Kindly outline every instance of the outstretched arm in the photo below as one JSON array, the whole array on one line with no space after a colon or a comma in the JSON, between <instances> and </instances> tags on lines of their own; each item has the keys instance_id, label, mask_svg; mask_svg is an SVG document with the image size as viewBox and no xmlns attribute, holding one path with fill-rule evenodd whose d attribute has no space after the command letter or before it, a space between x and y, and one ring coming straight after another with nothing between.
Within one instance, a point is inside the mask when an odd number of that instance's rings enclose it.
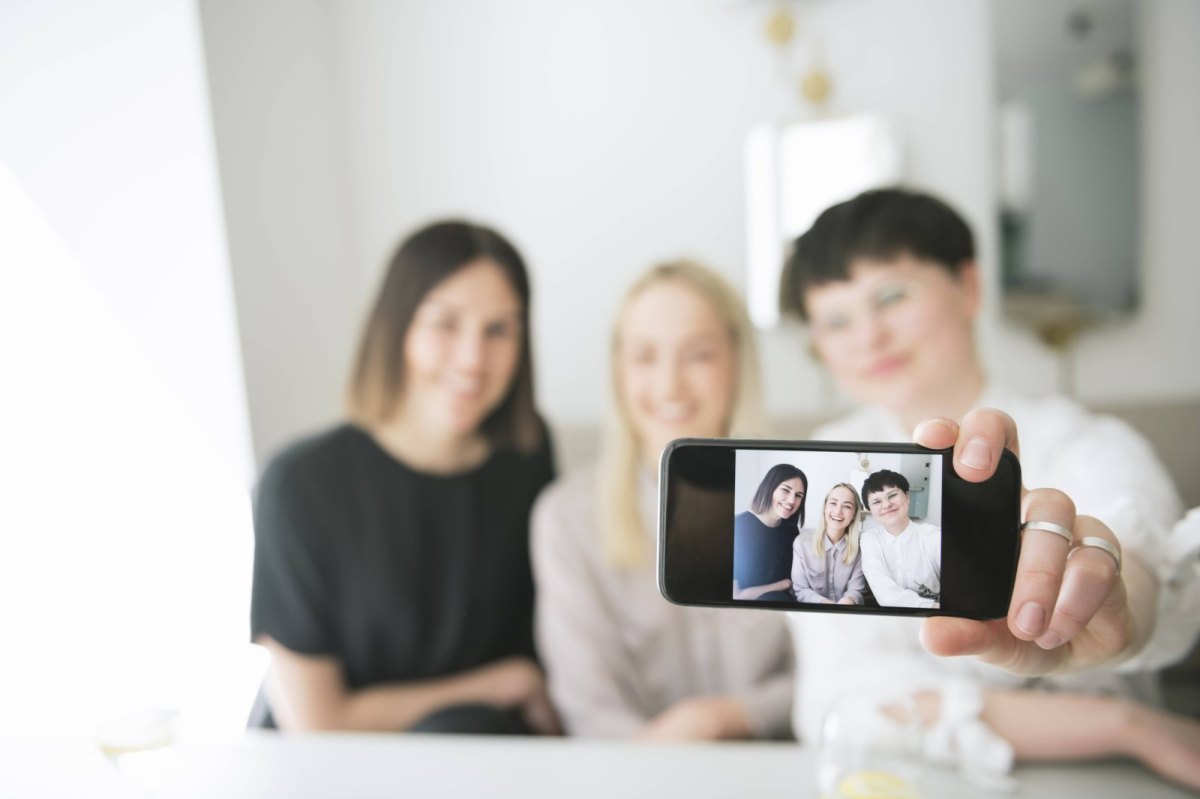
<instances>
[{"instance_id":1,"label":"outstretched arm","mask_svg":"<svg viewBox=\"0 0 1200 799\"><path fill-rule=\"evenodd\" d=\"M972 655L1015 674L1046 674L1120 663L1138 652L1153 631L1158 587L1156 579L1136 556L1126 554L1119 577L1112 558L1099 548L1085 547L1067 561L1071 545L1057 535L1034 531L1024 536L1007 619L985 622L945 617L926 620L920 639L930 652L940 655ZM997 410L981 409L968 414L961 425L949 419L926 420L914 432L917 443L933 448L954 447L954 470L967 481L982 482L994 473L1004 448L1020 455L1014 420ZM1100 538L1120 549L1114 534L1098 519L1076 515L1072 499L1057 489L1023 490L1022 519L1049 521L1073 531L1075 546L1086 537Z\"/></svg>"},{"instance_id":2,"label":"outstretched arm","mask_svg":"<svg viewBox=\"0 0 1200 799\"><path fill-rule=\"evenodd\" d=\"M1017 761L1036 762L1074 761L1116 757L1132 757L1160 776L1194 790L1200 790L1200 720L1159 710L1122 698L1035 691L997 691L984 692L981 719L1010 744ZM921 692L914 697L923 723L928 726L936 722L940 714L940 696L935 692Z\"/></svg>"}]
</instances>

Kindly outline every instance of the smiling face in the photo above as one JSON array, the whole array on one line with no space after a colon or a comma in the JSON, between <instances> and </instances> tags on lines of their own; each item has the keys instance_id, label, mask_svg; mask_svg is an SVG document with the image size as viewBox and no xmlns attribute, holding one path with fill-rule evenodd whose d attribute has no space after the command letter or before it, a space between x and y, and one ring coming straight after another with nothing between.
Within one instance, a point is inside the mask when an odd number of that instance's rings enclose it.
<instances>
[{"instance_id":1,"label":"smiling face","mask_svg":"<svg viewBox=\"0 0 1200 799\"><path fill-rule=\"evenodd\" d=\"M418 306L404 341L405 371L402 412L429 429L452 435L472 435L506 395L512 383L521 354L521 302L499 265L483 258L466 265L430 290Z\"/></svg>"},{"instance_id":2,"label":"smiling face","mask_svg":"<svg viewBox=\"0 0 1200 799\"><path fill-rule=\"evenodd\" d=\"M786 480L775 489L772 495L771 511L780 520L790 519L801 507L805 494L804 483L799 477Z\"/></svg>"},{"instance_id":3,"label":"smiling face","mask_svg":"<svg viewBox=\"0 0 1200 799\"><path fill-rule=\"evenodd\" d=\"M974 265L966 265L957 277L938 264L904 255L887 261L860 258L850 263L850 278L809 288L804 298L811 324L813 342L817 355L843 389L859 402L884 406L906 419L931 415L957 416L968 409L982 389L982 377L974 349L971 325L979 307L978 278Z\"/></svg>"},{"instance_id":4,"label":"smiling face","mask_svg":"<svg viewBox=\"0 0 1200 799\"><path fill-rule=\"evenodd\" d=\"M867 498L867 506L873 517L877 520L892 534L897 534L903 531L908 525L909 495L899 487L886 487L879 491L872 492Z\"/></svg>"},{"instance_id":5,"label":"smiling face","mask_svg":"<svg viewBox=\"0 0 1200 799\"><path fill-rule=\"evenodd\" d=\"M628 304L618 326L616 360L618 395L638 440L643 462L654 468L663 447L673 439L684 437L719 437L727 434L735 389L735 356L730 336L712 303L681 281L667 279L651 284L635 296Z\"/></svg>"},{"instance_id":6,"label":"smiling face","mask_svg":"<svg viewBox=\"0 0 1200 799\"><path fill-rule=\"evenodd\" d=\"M849 489L843 486L836 486L828 495L823 510L827 536L836 543L844 534L856 517L858 506L854 493Z\"/></svg>"}]
</instances>

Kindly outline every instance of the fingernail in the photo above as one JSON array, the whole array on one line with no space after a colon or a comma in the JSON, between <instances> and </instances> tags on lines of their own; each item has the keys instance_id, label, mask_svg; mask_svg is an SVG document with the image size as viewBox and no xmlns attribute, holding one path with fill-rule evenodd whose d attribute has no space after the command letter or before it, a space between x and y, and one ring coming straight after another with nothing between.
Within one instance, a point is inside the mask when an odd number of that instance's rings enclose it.
<instances>
[{"instance_id":1,"label":"fingernail","mask_svg":"<svg viewBox=\"0 0 1200 799\"><path fill-rule=\"evenodd\" d=\"M1020 630L1029 635L1038 635L1042 630L1045 618L1045 611L1037 602L1027 602L1021 609L1016 618L1016 625Z\"/></svg>"},{"instance_id":2,"label":"fingernail","mask_svg":"<svg viewBox=\"0 0 1200 799\"><path fill-rule=\"evenodd\" d=\"M1058 634L1052 631L1048 631L1036 640L1036 643L1042 648L1047 650L1056 648L1062 644L1062 639Z\"/></svg>"},{"instance_id":3,"label":"fingernail","mask_svg":"<svg viewBox=\"0 0 1200 799\"><path fill-rule=\"evenodd\" d=\"M960 451L959 462L971 468L978 469L986 469L990 467L991 463L990 449L986 441L980 437L971 438Z\"/></svg>"},{"instance_id":4,"label":"fingernail","mask_svg":"<svg viewBox=\"0 0 1200 799\"><path fill-rule=\"evenodd\" d=\"M951 433L955 433L956 429L943 418L936 418L926 419L919 423L914 431L914 438L922 437L923 432L930 426L936 426Z\"/></svg>"}]
</instances>

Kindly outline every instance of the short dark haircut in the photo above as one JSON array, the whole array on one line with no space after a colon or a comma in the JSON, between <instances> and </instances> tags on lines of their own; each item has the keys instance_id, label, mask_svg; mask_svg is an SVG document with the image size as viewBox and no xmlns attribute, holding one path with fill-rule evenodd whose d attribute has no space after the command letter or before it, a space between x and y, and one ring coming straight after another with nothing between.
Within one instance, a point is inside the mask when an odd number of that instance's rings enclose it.
<instances>
[{"instance_id":1,"label":"short dark haircut","mask_svg":"<svg viewBox=\"0 0 1200 799\"><path fill-rule=\"evenodd\" d=\"M865 506L869 504L868 495L884 491L890 488L898 488L906 494L909 493L910 487L909 481L901 474L893 471L884 469L873 473L865 480L862 489L862 500Z\"/></svg>"},{"instance_id":2,"label":"short dark haircut","mask_svg":"<svg viewBox=\"0 0 1200 799\"><path fill-rule=\"evenodd\" d=\"M805 517L805 507L808 491L808 481L806 475L798 468L790 464L778 464L770 469L760 483L751 502L750 510L756 513L765 513L771 506L773 495L778 486L788 480L799 477L804 487L804 496L801 500L797 516L799 526L803 526Z\"/></svg>"},{"instance_id":3,"label":"short dark haircut","mask_svg":"<svg viewBox=\"0 0 1200 799\"><path fill-rule=\"evenodd\" d=\"M897 188L870 190L823 211L810 228L796 240L783 268L780 284L780 308L783 315L793 314L808 322L805 298L810 289L832 282L848 280L851 262L860 258L887 261L907 254L942 265L952 274L957 275L965 263L975 258L973 235L965 220L946 203L931 195Z\"/></svg>"},{"instance_id":4,"label":"short dark haircut","mask_svg":"<svg viewBox=\"0 0 1200 799\"><path fill-rule=\"evenodd\" d=\"M396 412L403 395L406 364L404 343L417 309L430 291L467 265L485 259L499 266L520 301L520 354L513 380L506 395L482 422L480 432L495 446L531 451L540 444L544 429L535 407L530 325L531 290L525 263L514 246L494 229L466 221L453 220L434 223L416 231L399 245L391 259L379 293L366 321L346 395L347 410L353 420L366 426L387 422Z\"/></svg>"}]
</instances>

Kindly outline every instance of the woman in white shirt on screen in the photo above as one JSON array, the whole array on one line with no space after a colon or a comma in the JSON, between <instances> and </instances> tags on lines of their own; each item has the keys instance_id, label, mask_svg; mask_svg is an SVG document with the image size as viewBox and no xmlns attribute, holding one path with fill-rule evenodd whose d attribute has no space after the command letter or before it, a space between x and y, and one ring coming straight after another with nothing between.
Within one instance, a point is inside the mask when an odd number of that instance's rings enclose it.
<instances>
[{"instance_id":1,"label":"woman in white shirt on screen","mask_svg":"<svg viewBox=\"0 0 1200 799\"><path fill-rule=\"evenodd\" d=\"M890 470L880 470L867 477L862 489L864 503L879 526L865 530L862 535L862 551L863 571L875 597L881 606L940 608L941 568L941 531L937 526L909 519L909 483L903 475Z\"/></svg>"},{"instance_id":2,"label":"woman in white shirt on screen","mask_svg":"<svg viewBox=\"0 0 1200 799\"><path fill-rule=\"evenodd\" d=\"M674 438L761 433L758 373L753 334L740 299L725 282L708 269L684 261L654 267L629 289L618 315L611 348L613 396L599 463L564 475L545 491L534 506L532 551L537 589L536 633L552 696L568 734L665 740L789 737L793 676L791 647L781 614L675 606L660 597L654 573L658 458L663 447Z\"/></svg>"},{"instance_id":3,"label":"woman in white shirt on screen","mask_svg":"<svg viewBox=\"0 0 1200 799\"><path fill-rule=\"evenodd\" d=\"M988 387L974 341L974 322L982 302L971 231L958 214L934 197L897 189L871 191L826 210L796 243L781 280L781 306L809 323L813 352L845 392L865 407L814 432L817 439L916 441L936 449L954 445L954 469L966 479L980 480L991 474L1004 447L1019 454L1025 486L1056 486L1024 492L1022 519L1051 522L1066 535L1031 529L1025 533L1008 619L989 623L943 617L925 620L790 614L803 682L795 705L797 734L815 737L825 713L840 697L829 686L854 686L856 692L880 690L917 700L925 723L951 727L936 737L944 756L970 761L978 753L954 735L963 719L980 717L1007 740L1017 758L1046 760L1121 755L1134 756L1169 778L1200 788L1200 724L1121 697L1156 700L1155 670L1184 655L1195 637L1200 608L1195 536L1180 525L1181 503L1166 472L1142 437L1117 420L1094 416L1066 398L1024 399ZM950 701L944 718L941 686L956 678L975 688L975 699ZM1087 696L1025 691L1034 686L1088 692Z\"/></svg>"}]
</instances>

